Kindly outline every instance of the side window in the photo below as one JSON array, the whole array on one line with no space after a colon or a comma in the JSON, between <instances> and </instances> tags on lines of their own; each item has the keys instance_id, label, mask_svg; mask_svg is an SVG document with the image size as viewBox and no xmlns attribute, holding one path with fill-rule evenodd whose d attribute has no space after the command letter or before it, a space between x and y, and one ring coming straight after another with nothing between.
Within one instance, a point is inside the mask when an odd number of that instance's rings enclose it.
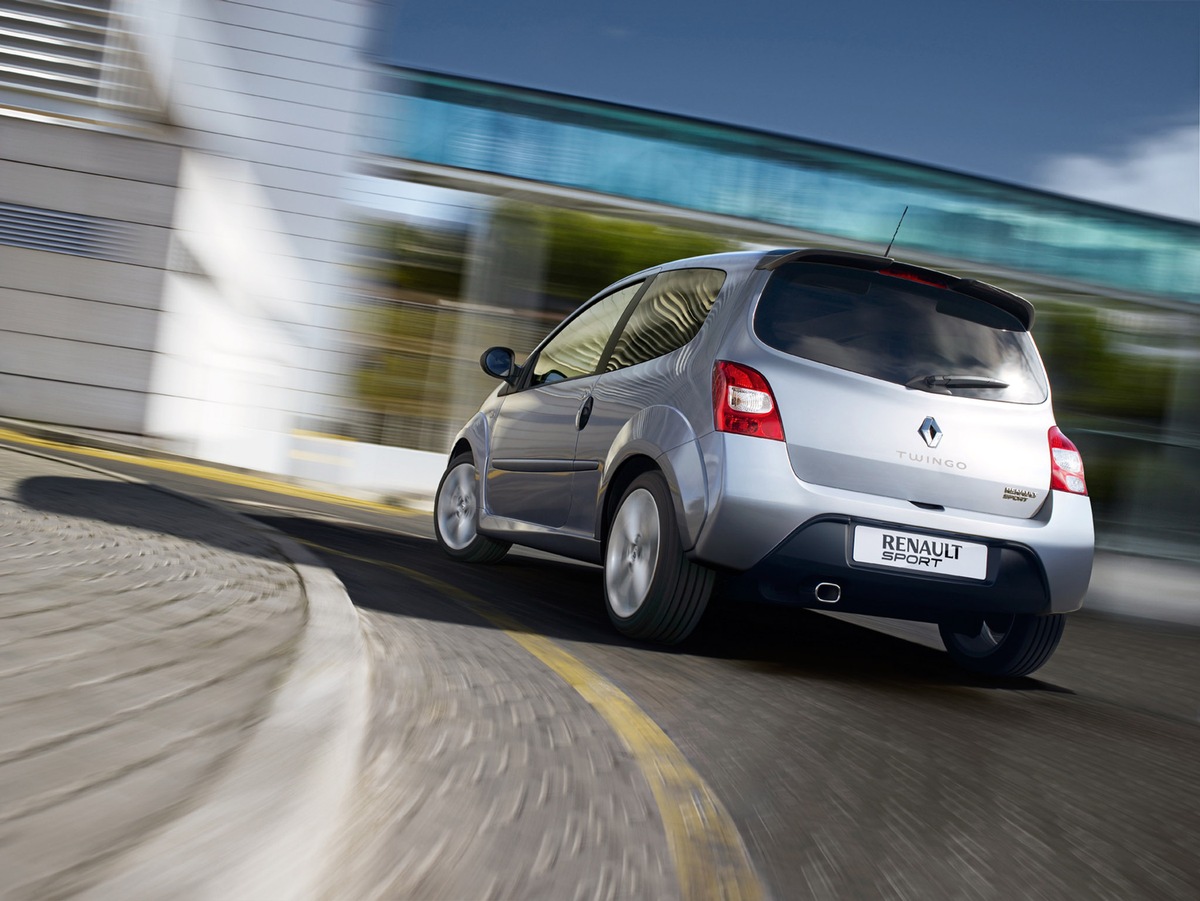
<instances>
[{"instance_id":1,"label":"side window","mask_svg":"<svg viewBox=\"0 0 1200 901\"><path fill-rule=\"evenodd\" d=\"M601 356L629 303L641 288L643 283L639 282L624 288L594 303L571 320L542 348L534 364L531 386L592 374L597 370Z\"/></svg>"},{"instance_id":2,"label":"side window","mask_svg":"<svg viewBox=\"0 0 1200 901\"><path fill-rule=\"evenodd\" d=\"M713 269L686 269L664 272L654 279L627 323L606 366L606 371L614 371L664 355L685 345L696 335L708 314L725 280L726 272Z\"/></svg>"}]
</instances>

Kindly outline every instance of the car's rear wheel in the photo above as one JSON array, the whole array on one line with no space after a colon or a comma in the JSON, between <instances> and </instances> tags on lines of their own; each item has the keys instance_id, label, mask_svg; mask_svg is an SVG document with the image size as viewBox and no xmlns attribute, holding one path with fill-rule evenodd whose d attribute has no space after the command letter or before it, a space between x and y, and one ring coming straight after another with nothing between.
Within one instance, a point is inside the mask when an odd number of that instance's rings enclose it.
<instances>
[{"instance_id":1,"label":"car's rear wheel","mask_svg":"<svg viewBox=\"0 0 1200 901\"><path fill-rule=\"evenodd\" d=\"M452 458L439 484L435 498L434 522L436 538L447 554L455 559L475 563L493 563L504 557L512 545L478 533L479 504L477 475L471 454L463 453Z\"/></svg>"},{"instance_id":2,"label":"car's rear wheel","mask_svg":"<svg viewBox=\"0 0 1200 901\"><path fill-rule=\"evenodd\" d=\"M939 623L939 630L949 655L960 666L971 671L994 677L1015 677L1027 675L1045 664L1057 648L1065 627L1065 616L1061 614L1040 615L1022 614L990 614L956 617Z\"/></svg>"},{"instance_id":3,"label":"car's rear wheel","mask_svg":"<svg viewBox=\"0 0 1200 901\"><path fill-rule=\"evenodd\" d=\"M606 604L611 621L619 631L630 637L673 644L685 639L700 621L712 591L714 575L712 571L689 560L684 555L668 486L661 473L651 472L640 475L630 484L622 496L607 532L604 568Z\"/></svg>"}]
</instances>

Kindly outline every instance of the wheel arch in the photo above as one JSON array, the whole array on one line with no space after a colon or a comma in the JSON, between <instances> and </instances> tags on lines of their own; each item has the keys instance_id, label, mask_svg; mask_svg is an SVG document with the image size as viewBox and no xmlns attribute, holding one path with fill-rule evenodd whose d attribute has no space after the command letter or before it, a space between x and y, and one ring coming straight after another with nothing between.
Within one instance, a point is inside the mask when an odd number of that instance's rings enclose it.
<instances>
[{"instance_id":1,"label":"wheel arch","mask_svg":"<svg viewBox=\"0 0 1200 901\"><path fill-rule=\"evenodd\" d=\"M630 483L645 471L659 471L667 481L683 548L688 551L694 546L707 513L707 479L698 440L688 420L674 407L654 406L642 409L621 429L612 445L604 465L600 488L601 501L597 506L596 534L603 545L618 502Z\"/></svg>"},{"instance_id":2,"label":"wheel arch","mask_svg":"<svg viewBox=\"0 0 1200 901\"><path fill-rule=\"evenodd\" d=\"M598 507L599 520L597 524L597 534L600 539L602 548L606 546L609 527L615 514L617 506L629 485L641 475L647 472L661 471L655 461L647 455L638 453L626 457L607 480L603 489L602 502Z\"/></svg>"},{"instance_id":3,"label":"wheel arch","mask_svg":"<svg viewBox=\"0 0 1200 901\"><path fill-rule=\"evenodd\" d=\"M475 453L470 441L464 437L460 437L454 444L449 453L448 458L451 460L464 453L470 453L474 459Z\"/></svg>"},{"instance_id":4,"label":"wheel arch","mask_svg":"<svg viewBox=\"0 0 1200 901\"><path fill-rule=\"evenodd\" d=\"M479 463L486 463L490 434L490 426L487 416L482 412L477 412L463 427L457 434L453 440L449 456L452 458L465 450L469 450Z\"/></svg>"},{"instance_id":5,"label":"wheel arch","mask_svg":"<svg viewBox=\"0 0 1200 901\"><path fill-rule=\"evenodd\" d=\"M447 459L448 463L461 453L470 453L476 470L479 483L479 502L483 513L487 508L485 469L487 465L490 443L490 428L488 419L483 412L478 412L458 433L453 440Z\"/></svg>"},{"instance_id":6,"label":"wheel arch","mask_svg":"<svg viewBox=\"0 0 1200 901\"><path fill-rule=\"evenodd\" d=\"M447 467L440 480L434 494L433 520L435 539L450 558L469 563L494 563L503 558L511 546L511 542L486 535L480 528L480 493L484 480L480 479L470 442L463 438L455 441L452 447Z\"/></svg>"}]
</instances>

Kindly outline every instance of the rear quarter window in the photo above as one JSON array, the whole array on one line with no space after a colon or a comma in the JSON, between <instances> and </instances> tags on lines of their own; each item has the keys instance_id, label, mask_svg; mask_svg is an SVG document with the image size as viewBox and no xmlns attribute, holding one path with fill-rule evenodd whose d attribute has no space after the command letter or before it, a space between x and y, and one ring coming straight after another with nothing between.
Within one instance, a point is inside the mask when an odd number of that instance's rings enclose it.
<instances>
[{"instance_id":1,"label":"rear quarter window","mask_svg":"<svg viewBox=\"0 0 1200 901\"><path fill-rule=\"evenodd\" d=\"M945 289L868 271L808 263L779 267L765 286L754 315L754 331L765 344L794 356L901 385L921 385L922 390L1013 403L1033 404L1043 402L1048 394L1044 372L1029 332L1013 315L986 302Z\"/></svg>"},{"instance_id":2,"label":"rear quarter window","mask_svg":"<svg viewBox=\"0 0 1200 901\"><path fill-rule=\"evenodd\" d=\"M615 371L662 356L686 345L698 332L708 315L726 278L725 271L704 268L665 271L655 277L629 318L607 362L606 371Z\"/></svg>"}]
</instances>

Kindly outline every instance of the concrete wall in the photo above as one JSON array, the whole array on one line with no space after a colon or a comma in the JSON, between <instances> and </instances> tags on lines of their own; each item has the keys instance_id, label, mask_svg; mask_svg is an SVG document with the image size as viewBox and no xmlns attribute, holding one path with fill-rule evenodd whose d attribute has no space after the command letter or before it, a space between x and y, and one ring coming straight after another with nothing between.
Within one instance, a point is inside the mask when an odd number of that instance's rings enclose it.
<instances>
[{"instance_id":1,"label":"concrete wall","mask_svg":"<svg viewBox=\"0 0 1200 901\"><path fill-rule=\"evenodd\" d=\"M122 432L142 432L156 359L158 327L180 156L179 148L167 140L0 117L0 415Z\"/></svg>"},{"instance_id":2,"label":"concrete wall","mask_svg":"<svg viewBox=\"0 0 1200 901\"><path fill-rule=\"evenodd\" d=\"M291 429L320 420L340 409L349 354L342 338L354 315L349 268L354 241L346 181L360 148L358 110L368 100L365 45L372 0L113 0L113 45L131 46L148 104L138 121L100 103L70 117L33 96L22 119L0 114L0 223L0 277L0 415L151 435L196 456L247 467L286 472ZM22 239L30 224L46 233L72 228L82 253Z\"/></svg>"},{"instance_id":3,"label":"concrete wall","mask_svg":"<svg viewBox=\"0 0 1200 901\"><path fill-rule=\"evenodd\" d=\"M285 471L290 429L319 421L339 409L349 358L343 337L354 314L348 265L354 253L346 183L359 149L359 107L366 102L367 70L359 49L365 44L370 3L365 0L258 0L253 4L206 0L175 0L159 4L138 0L139 28L151 76L186 147L174 223L178 266L164 286L164 320L146 430L195 456L261 469Z\"/></svg>"},{"instance_id":4,"label":"concrete wall","mask_svg":"<svg viewBox=\"0 0 1200 901\"><path fill-rule=\"evenodd\" d=\"M372 499L390 498L431 509L433 495L447 463L447 454L358 442L312 433L298 432L291 436L288 475L320 484L336 485L342 490L358 493Z\"/></svg>"}]
</instances>

